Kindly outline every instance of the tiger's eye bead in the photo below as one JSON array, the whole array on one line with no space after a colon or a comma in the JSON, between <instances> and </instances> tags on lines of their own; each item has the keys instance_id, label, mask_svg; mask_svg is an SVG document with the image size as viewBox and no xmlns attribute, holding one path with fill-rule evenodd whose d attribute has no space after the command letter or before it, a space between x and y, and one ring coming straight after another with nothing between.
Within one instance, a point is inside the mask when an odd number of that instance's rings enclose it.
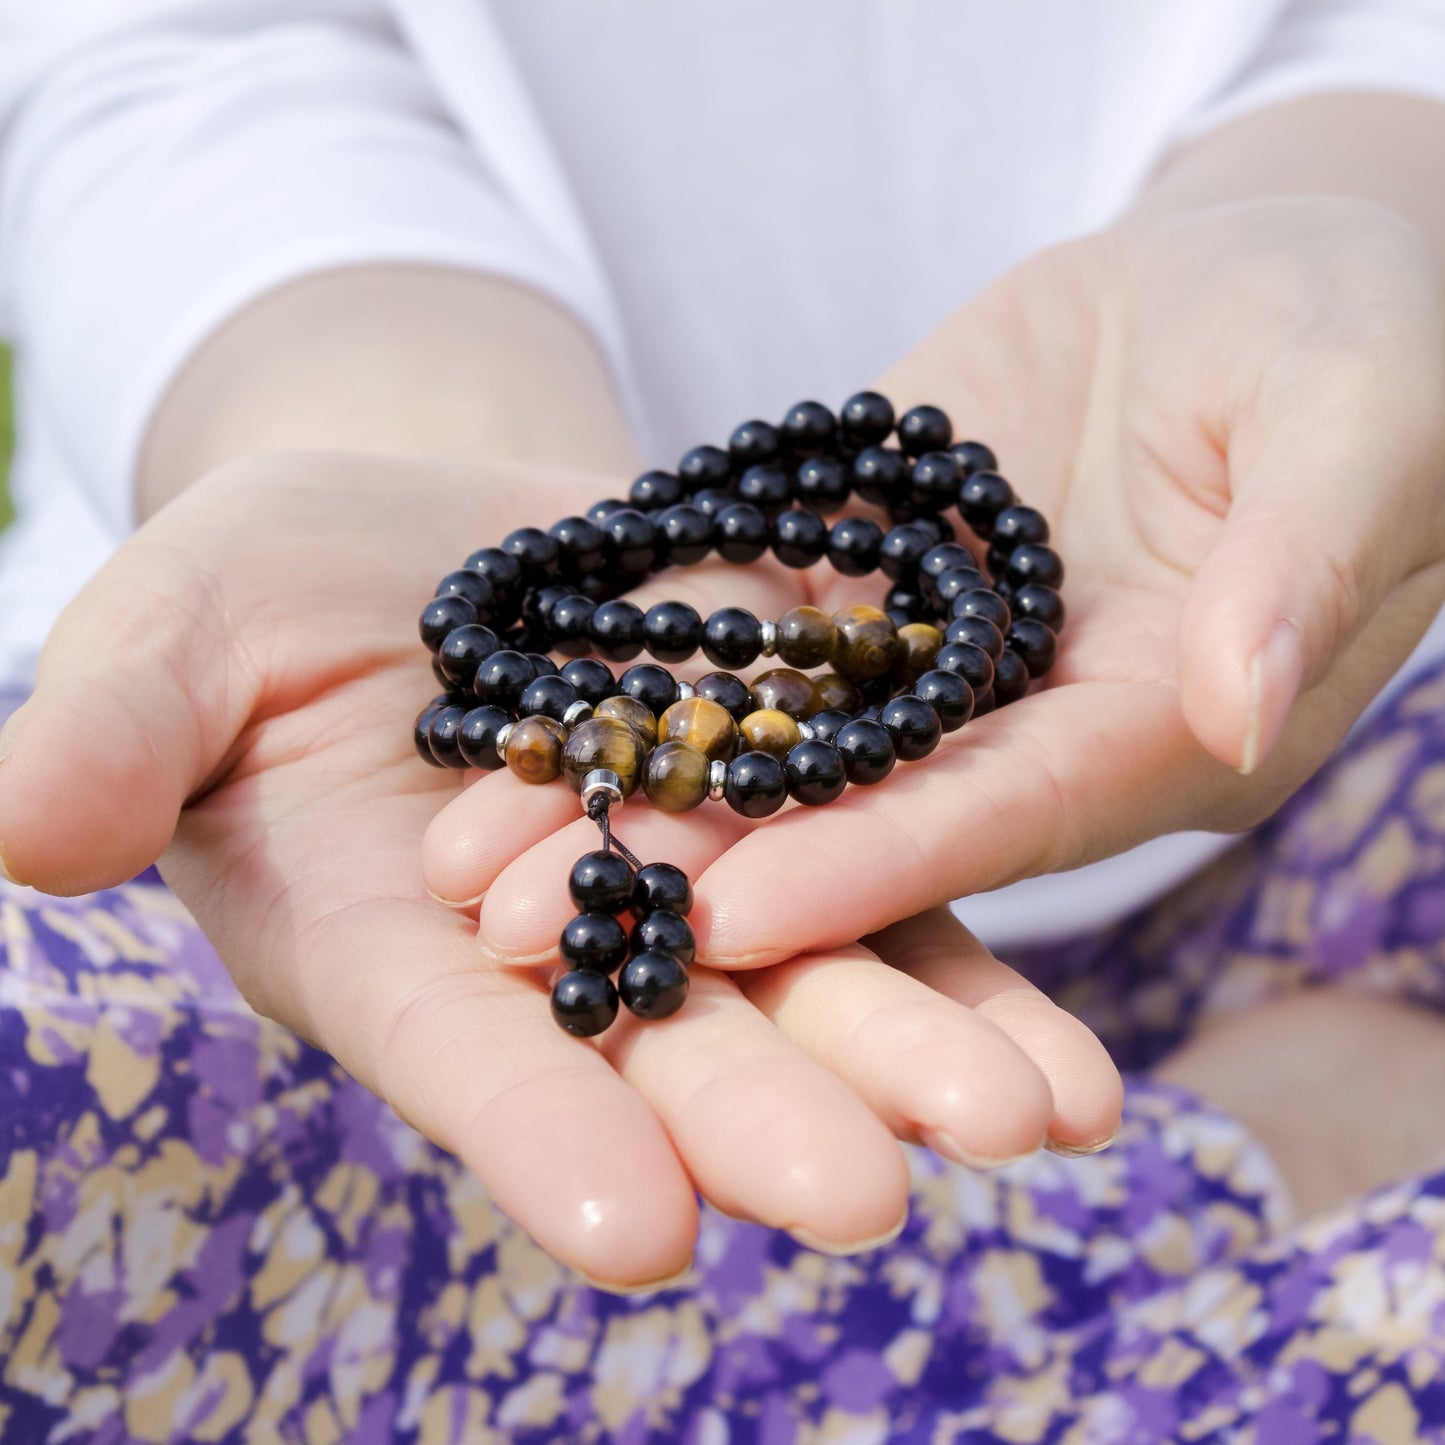
<instances>
[{"instance_id":1,"label":"tiger's eye bead","mask_svg":"<svg viewBox=\"0 0 1445 1445\"><path fill-rule=\"evenodd\" d=\"M604 973L591 970L573 970L562 975L553 987L551 998L551 1009L554 1018L568 1034L578 1037L591 1037L601 1033L615 1020L618 1010L618 992L611 979Z\"/></svg>"},{"instance_id":2,"label":"tiger's eye bead","mask_svg":"<svg viewBox=\"0 0 1445 1445\"><path fill-rule=\"evenodd\" d=\"M796 719L805 720L819 710L822 704L812 678L791 668L775 668L760 675L753 681L752 688L758 710L777 709Z\"/></svg>"},{"instance_id":3,"label":"tiger's eye bead","mask_svg":"<svg viewBox=\"0 0 1445 1445\"><path fill-rule=\"evenodd\" d=\"M898 629L898 637L903 649L903 654L900 669L903 680L910 684L933 667L934 660L944 644L943 635L939 629L927 623L910 623Z\"/></svg>"},{"instance_id":4,"label":"tiger's eye bead","mask_svg":"<svg viewBox=\"0 0 1445 1445\"><path fill-rule=\"evenodd\" d=\"M693 906L693 891L687 876L682 869L667 863L646 864L636 875L633 899L633 908L644 915L662 908L685 918Z\"/></svg>"},{"instance_id":5,"label":"tiger's eye bead","mask_svg":"<svg viewBox=\"0 0 1445 1445\"><path fill-rule=\"evenodd\" d=\"M641 780L644 761L643 745L636 732L627 724L612 718L592 717L572 729L562 749L562 771L573 791L580 794L585 774L603 767L617 774L624 797L632 795Z\"/></svg>"},{"instance_id":6,"label":"tiger's eye bead","mask_svg":"<svg viewBox=\"0 0 1445 1445\"><path fill-rule=\"evenodd\" d=\"M709 759L700 750L686 742L668 741L658 746L647 759L644 780L644 792L651 803L667 812L682 813L700 805L708 796Z\"/></svg>"},{"instance_id":7,"label":"tiger's eye bead","mask_svg":"<svg viewBox=\"0 0 1445 1445\"><path fill-rule=\"evenodd\" d=\"M762 752L781 759L802 739L797 722L785 712L775 708L766 708L752 712L741 721L740 728L745 748Z\"/></svg>"},{"instance_id":8,"label":"tiger's eye bead","mask_svg":"<svg viewBox=\"0 0 1445 1445\"><path fill-rule=\"evenodd\" d=\"M743 681L731 673L718 671L706 674L695 683L695 696L719 703L728 711L735 721L739 721L755 708L752 692Z\"/></svg>"},{"instance_id":9,"label":"tiger's eye bead","mask_svg":"<svg viewBox=\"0 0 1445 1445\"><path fill-rule=\"evenodd\" d=\"M619 978L618 991L623 1002L634 1015L647 1019L662 1019L678 1011L687 996L689 980L686 968L674 955L657 950L649 950L635 956L625 965Z\"/></svg>"},{"instance_id":10,"label":"tiger's eye bead","mask_svg":"<svg viewBox=\"0 0 1445 1445\"><path fill-rule=\"evenodd\" d=\"M569 894L578 911L617 914L629 906L636 878L630 866L620 854L597 850L583 855L574 865L569 876Z\"/></svg>"},{"instance_id":11,"label":"tiger's eye bead","mask_svg":"<svg viewBox=\"0 0 1445 1445\"><path fill-rule=\"evenodd\" d=\"M832 619L822 609L805 605L791 608L777 620L777 654L788 666L796 668L813 668L827 663L831 657L837 634Z\"/></svg>"},{"instance_id":12,"label":"tiger's eye bead","mask_svg":"<svg viewBox=\"0 0 1445 1445\"><path fill-rule=\"evenodd\" d=\"M832 658L834 670L843 677L856 681L886 675L897 664L902 652L895 625L882 610L864 603L842 609L832 618L838 634Z\"/></svg>"},{"instance_id":13,"label":"tiger's eye bead","mask_svg":"<svg viewBox=\"0 0 1445 1445\"><path fill-rule=\"evenodd\" d=\"M804 806L821 806L834 800L844 791L847 781L843 760L836 746L819 740L803 740L791 750L784 761L784 775L788 793Z\"/></svg>"},{"instance_id":14,"label":"tiger's eye bead","mask_svg":"<svg viewBox=\"0 0 1445 1445\"><path fill-rule=\"evenodd\" d=\"M632 931L630 942L634 952L639 954L652 950L659 950L673 955L685 966L695 961L696 945L692 930L684 918L666 909L658 909L650 912L639 921Z\"/></svg>"},{"instance_id":15,"label":"tiger's eye bead","mask_svg":"<svg viewBox=\"0 0 1445 1445\"><path fill-rule=\"evenodd\" d=\"M929 703L915 695L905 694L884 704L880 710L879 721L889 734L898 757L906 761L915 761L927 756L936 748L941 737L942 729L938 714Z\"/></svg>"},{"instance_id":16,"label":"tiger's eye bead","mask_svg":"<svg viewBox=\"0 0 1445 1445\"><path fill-rule=\"evenodd\" d=\"M659 720L658 735L663 742L682 742L696 748L710 761L717 759L727 761L735 754L739 729L728 711L718 703L694 696L675 703L666 709Z\"/></svg>"},{"instance_id":17,"label":"tiger's eye bead","mask_svg":"<svg viewBox=\"0 0 1445 1445\"><path fill-rule=\"evenodd\" d=\"M766 817L778 811L787 800L787 789L781 762L767 754L750 750L741 754L728 764L724 796L729 805L742 816L753 818Z\"/></svg>"},{"instance_id":18,"label":"tiger's eye bead","mask_svg":"<svg viewBox=\"0 0 1445 1445\"><path fill-rule=\"evenodd\" d=\"M819 699L820 710L836 710L852 713L858 707L860 700L857 687L852 681L833 672L817 674L812 680Z\"/></svg>"},{"instance_id":19,"label":"tiger's eye bead","mask_svg":"<svg viewBox=\"0 0 1445 1445\"><path fill-rule=\"evenodd\" d=\"M618 720L630 726L638 736L645 750L650 751L658 742L657 717L646 705L633 697L620 695L607 698L597 705L593 716Z\"/></svg>"},{"instance_id":20,"label":"tiger's eye bead","mask_svg":"<svg viewBox=\"0 0 1445 1445\"><path fill-rule=\"evenodd\" d=\"M561 724L550 717L535 715L523 719L516 724L506 743L505 752L508 769L523 782L534 784L548 783L556 779L561 772L563 744L568 734Z\"/></svg>"}]
</instances>

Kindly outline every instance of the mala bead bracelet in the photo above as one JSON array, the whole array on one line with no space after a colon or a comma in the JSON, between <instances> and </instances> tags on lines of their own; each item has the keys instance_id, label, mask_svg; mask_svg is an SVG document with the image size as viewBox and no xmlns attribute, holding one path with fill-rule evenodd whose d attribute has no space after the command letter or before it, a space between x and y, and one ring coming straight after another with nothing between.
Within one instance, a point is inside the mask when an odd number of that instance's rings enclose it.
<instances>
[{"instance_id":1,"label":"mala bead bracelet","mask_svg":"<svg viewBox=\"0 0 1445 1445\"><path fill-rule=\"evenodd\" d=\"M637 791L670 813L721 800L747 818L766 818L790 800L813 807L887 778L898 761L919 761L970 719L1016 700L1052 665L1064 616L1063 567L1041 513L1018 502L989 448L975 441L954 442L951 421L937 406L917 406L898 419L885 396L861 391L835 414L818 402L800 402L777 426L755 419L736 428L726 449L703 445L686 452L674 472L646 471L624 499L608 499L547 529L520 527L443 578L419 622L442 691L414 724L417 753L439 768L509 769L528 784L565 779L602 832L602 848L577 861L568 886L579 911L562 932L558 949L568 968L552 988L552 1014L566 1031L585 1038L608 1028L623 1003L640 1018L661 1019L682 1006L696 949L687 918L693 891L684 873L669 863L641 864L611 832L610 813ZM698 563L711 554L744 566L770 550L786 567L803 568L825 559L850 578L881 571L891 584L882 607L857 603L831 615L807 605L766 620L740 607L723 607L705 618L684 601L661 601L645 611L622 595L656 571ZM853 495L886 511L889 529L860 514L827 522ZM691 685L668 670L700 653L716 668ZM960 542L948 511L955 511L985 555ZM781 663L745 683L736 673L772 657Z\"/></svg>"}]
</instances>

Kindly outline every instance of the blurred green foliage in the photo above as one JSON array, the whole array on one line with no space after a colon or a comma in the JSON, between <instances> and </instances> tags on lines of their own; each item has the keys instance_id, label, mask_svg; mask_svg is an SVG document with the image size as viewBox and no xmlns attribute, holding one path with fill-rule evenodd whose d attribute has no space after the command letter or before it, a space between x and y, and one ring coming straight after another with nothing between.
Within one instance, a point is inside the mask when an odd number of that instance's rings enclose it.
<instances>
[{"instance_id":1,"label":"blurred green foliage","mask_svg":"<svg viewBox=\"0 0 1445 1445\"><path fill-rule=\"evenodd\" d=\"M10 381L10 353L0 346L0 529L11 520L12 512L5 482L13 446L13 420Z\"/></svg>"}]
</instances>

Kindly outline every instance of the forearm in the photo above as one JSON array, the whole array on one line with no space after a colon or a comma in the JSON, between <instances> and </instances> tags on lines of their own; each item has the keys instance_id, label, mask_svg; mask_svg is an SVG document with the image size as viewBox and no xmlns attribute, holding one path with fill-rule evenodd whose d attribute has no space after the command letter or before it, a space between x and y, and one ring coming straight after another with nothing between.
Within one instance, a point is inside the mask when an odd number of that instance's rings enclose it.
<instances>
[{"instance_id":1,"label":"forearm","mask_svg":"<svg viewBox=\"0 0 1445 1445\"><path fill-rule=\"evenodd\" d=\"M146 517L195 479L224 463L250 455L297 449L330 449L467 462L510 460L595 470L633 471L637 460L603 356L587 330L547 297L527 287L472 272L425 267L367 266L309 277L265 296L223 326L191 358L164 395L148 430L137 479L139 513Z\"/></svg>"}]
</instances>

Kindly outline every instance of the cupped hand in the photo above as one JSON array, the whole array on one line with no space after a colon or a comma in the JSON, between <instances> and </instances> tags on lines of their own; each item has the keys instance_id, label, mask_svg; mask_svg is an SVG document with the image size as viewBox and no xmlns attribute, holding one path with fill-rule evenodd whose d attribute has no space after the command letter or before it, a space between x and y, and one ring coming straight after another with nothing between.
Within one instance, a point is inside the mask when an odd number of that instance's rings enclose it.
<instances>
[{"instance_id":1,"label":"cupped hand","mask_svg":"<svg viewBox=\"0 0 1445 1445\"><path fill-rule=\"evenodd\" d=\"M52 892L73 893L123 880L155 860L211 938L249 1004L332 1053L351 1074L480 1175L495 1201L554 1255L616 1289L671 1277L691 1258L699 1192L730 1213L790 1229L819 1248L855 1248L890 1234L907 1208L907 1173L894 1136L925 1141L963 1161L994 1162L1053 1142L1086 1146L1111 1132L1119 1110L1118 1078L1093 1036L985 952L942 912L899 926L872 943L812 952L740 979L699 965L684 1013L651 1027L625 1017L598 1044L569 1038L552 1023L544 977L484 966L471 920L428 896L419 862L422 833L463 779L422 765L411 746L411 719L435 689L414 620L436 580L472 548L517 526L582 510L612 485L502 468L487 478L438 466L314 454L239 463L196 484L136 533L69 608L46 647L35 694L6 725L0 783L0 848L12 876ZM579 815L566 787L526 789L507 774L484 821L487 837L514 853ZM762 566L725 572L718 598L773 613L803 598L796 576ZM529 897L561 902L573 855L531 877Z\"/></svg>"}]
</instances>

